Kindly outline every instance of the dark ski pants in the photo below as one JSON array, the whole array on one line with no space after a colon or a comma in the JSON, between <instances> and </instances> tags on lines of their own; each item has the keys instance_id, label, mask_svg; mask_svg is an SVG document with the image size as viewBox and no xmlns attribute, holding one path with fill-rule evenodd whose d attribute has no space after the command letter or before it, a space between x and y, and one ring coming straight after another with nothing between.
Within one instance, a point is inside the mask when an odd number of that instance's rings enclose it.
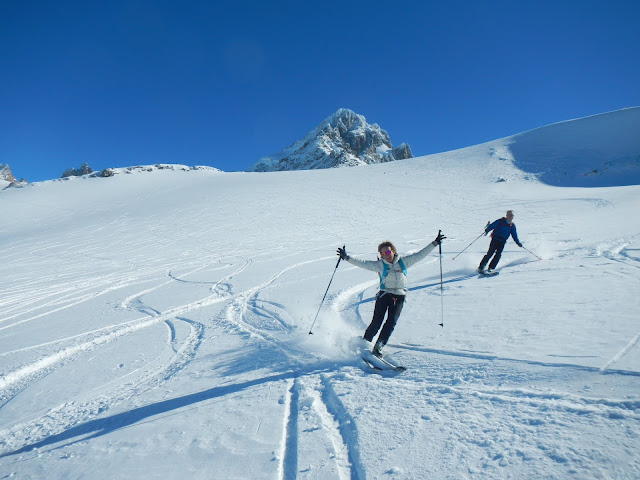
<instances>
[{"instance_id":1,"label":"dark ski pants","mask_svg":"<svg viewBox=\"0 0 640 480\"><path fill-rule=\"evenodd\" d=\"M364 339L370 342L380 329L386 313L387 318L377 340L385 346L394 329L403 307L405 295L393 295L389 293L379 292L376 301L372 320L365 332Z\"/></svg>"},{"instance_id":2,"label":"dark ski pants","mask_svg":"<svg viewBox=\"0 0 640 480\"><path fill-rule=\"evenodd\" d=\"M498 239L492 238L487 254L483 258L479 266L480 269L484 269L484 268L491 257L495 254L489 265L489 269L495 269L497 266L506 243L506 241L502 241Z\"/></svg>"}]
</instances>

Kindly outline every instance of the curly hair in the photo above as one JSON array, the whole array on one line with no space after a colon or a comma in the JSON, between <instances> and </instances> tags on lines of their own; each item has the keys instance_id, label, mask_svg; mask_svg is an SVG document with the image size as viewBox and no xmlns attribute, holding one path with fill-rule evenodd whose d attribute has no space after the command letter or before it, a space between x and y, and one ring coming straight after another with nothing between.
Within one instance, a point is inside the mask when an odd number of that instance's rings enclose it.
<instances>
[{"instance_id":1,"label":"curly hair","mask_svg":"<svg viewBox=\"0 0 640 480\"><path fill-rule=\"evenodd\" d=\"M394 246L392 242L388 241L385 241L378 245L378 250L377 248L378 253L380 253L382 249L387 247L391 249L394 253L394 255L397 255L397 251L395 246Z\"/></svg>"}]
</instances>

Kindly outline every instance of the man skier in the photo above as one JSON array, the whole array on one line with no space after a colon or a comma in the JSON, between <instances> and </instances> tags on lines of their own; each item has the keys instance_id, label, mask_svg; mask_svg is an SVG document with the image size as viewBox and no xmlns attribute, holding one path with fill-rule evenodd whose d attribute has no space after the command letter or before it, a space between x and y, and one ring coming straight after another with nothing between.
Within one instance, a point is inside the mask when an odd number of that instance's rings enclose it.
<instances>
[{"instance_id":1,"label":"man skier","mask_svg":"<svg viewBox=\"0 0 640 480\"><path fill-rule=\"evenodd\" d=\"M394 329L402 310L407 290L407 268L422 260L437 246L446 238L440 232L436 239L418 252L402 257L397 254L396 248L389 240L382 243L377 247L382 259L374 261L356 259L349 256L344 248L338 248L337 252L340 258L358 267L377 272L380 277L380 289L376 296L376 300L372 320L365 332L363 338L370 343L381 328L386 313L387 318L374 346L372 353L377 356L382 356L382 349L387 342Z\"/></svg>"},{"instance_id":2,"label":"man skier","mask_svg":"<svg viewBox=\"0 0 640 480\"><path fill-rule=\"evenodd\" d=\"M519 247L524 247L518 238L515 224L513 222L514 214L512 210L508 210L505 217L503 217L486 226L485 231L486 236L490 231L494 231L491 235L492 239L487 253L482 259L478 268L478 273L485 274L485 267L493 255L487 273L491 274L496 268L507 240L510 235Z\"/></svg>"}]
</instances>

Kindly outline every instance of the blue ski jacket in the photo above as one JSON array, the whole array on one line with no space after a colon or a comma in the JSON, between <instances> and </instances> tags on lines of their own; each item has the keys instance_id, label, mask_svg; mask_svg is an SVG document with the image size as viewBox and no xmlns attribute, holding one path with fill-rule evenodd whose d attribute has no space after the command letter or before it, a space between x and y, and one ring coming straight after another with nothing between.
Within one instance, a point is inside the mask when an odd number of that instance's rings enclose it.
<instances>
[{"instance_id":1,"label":"blue ski jacket","mask_svg":"<svg viewBox=\"0 0 640 480\"><path fill-rule=\"evenodd\" d=\"M510 224L505 217L500 218L489 225L485 228L485 232L494 231L491 235L494 239L498 240L504 243L508 240L509 236L512 236L516 244L520 246L521 244L518 238L515 223L511 222Z\"/></svg>"}]
</instances>

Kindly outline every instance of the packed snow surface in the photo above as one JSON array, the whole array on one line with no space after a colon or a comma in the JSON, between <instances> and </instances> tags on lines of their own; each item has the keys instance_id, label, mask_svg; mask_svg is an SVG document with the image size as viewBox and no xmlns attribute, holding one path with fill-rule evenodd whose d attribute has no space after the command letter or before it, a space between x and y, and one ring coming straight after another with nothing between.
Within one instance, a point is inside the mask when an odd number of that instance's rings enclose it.
<instances>
[{"instance_id":1,"label":"packed snow surface","mask_svg":"<svg viewBox=\"0 0 640 480\"><path fill-rule=\"evenodd\" d=\"M0 192L0 478L165 479L640 479L640 215L640 185L581 188L546 184L518 166L505 139L454 152L359 168L269 173L225 173L212 170L159 170L131 175L46 182ZM379 278L344 261L337 265L336 248L345 245L349 255L374 260L379 242L391 239L402 255L431 243L441 228L448 239L408 272L409 297L385 352L408 369L403 373L373 371L360 360L361 337L371 317ZM485 224L502 216L512 208L523 249L508 241L496 277L480 278L475 270L490 241L482 234Z\"/></svg>"}]
</instances>

